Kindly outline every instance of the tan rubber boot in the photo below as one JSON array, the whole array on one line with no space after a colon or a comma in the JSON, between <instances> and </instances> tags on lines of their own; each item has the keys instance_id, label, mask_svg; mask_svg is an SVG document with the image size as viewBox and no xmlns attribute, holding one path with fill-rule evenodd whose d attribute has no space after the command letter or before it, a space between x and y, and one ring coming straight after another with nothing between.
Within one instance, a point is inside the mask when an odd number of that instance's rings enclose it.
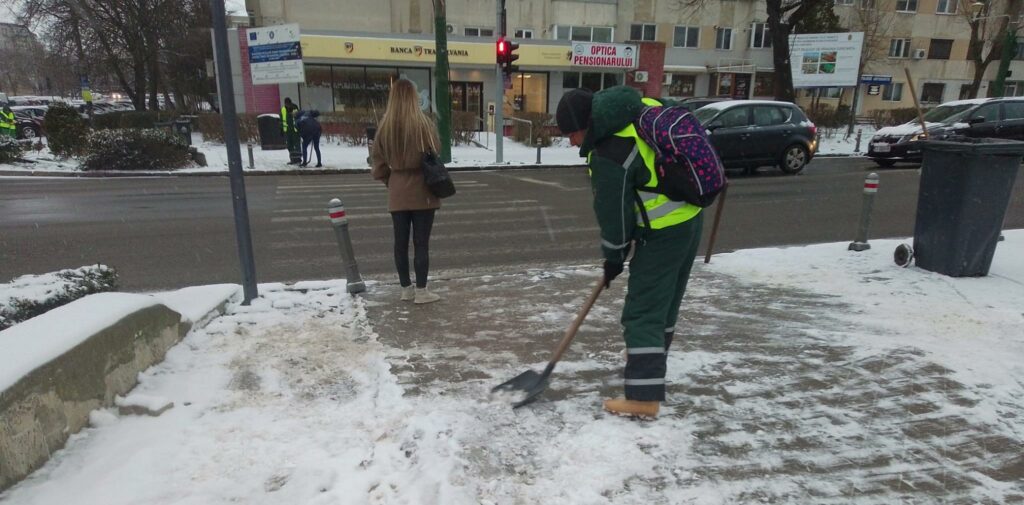
<instances>
[{"instance_id":1,"label":"tan rubber boot","mask_svg":"<svg viewBox=\"0 0 1024 505\"><path fill-rule=\"evenodd\" d=\"M660 406L660 402L656 401L641 401L629 400L622 398L609 399L604 401L604 409L611 413L622 416L634 416L644 418L656 418L658 414Z\"/></svg>"},{"instance_id":2,"label":"tan rubber boot","mask_svg":"<svg viewBox=\"0 0 1024 505\"><path fill-rule=\"evenodd\" d=\"M414 304L426 304L435 302L441 300L440 296L430 291L426 288L416 288L414 298Z\"/></svg>"},{"instance_id":3,"label":"tan rubber boot","mask_svg":"<svg viewBox=\"0 0 1024 505\"><path fill-rule=\"evenodd\" d=\"M401 288L401 292L400 301L413 301L415 297L415 287L412 285Z\"/></svg>"}]
</instances>

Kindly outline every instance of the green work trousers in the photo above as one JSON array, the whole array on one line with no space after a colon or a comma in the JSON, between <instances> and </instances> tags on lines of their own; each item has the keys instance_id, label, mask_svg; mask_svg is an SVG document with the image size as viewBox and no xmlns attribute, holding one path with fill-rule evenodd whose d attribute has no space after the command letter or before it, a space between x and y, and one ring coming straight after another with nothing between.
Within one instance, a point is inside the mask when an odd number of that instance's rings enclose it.
<instances>
[{"instance_id":1,"label":"green work trousers","mask_svg":"<svg viewBox=\"0 0 1024 505\"><path fill-rule=\"evenodd\" d=\"M628 290L621 319L628 356L625 371L625 397L630 400L647 401L664 401L665 395L666 356L674 333L680 307L701 238L703 212L686 222L659 230L644 230L642 239L637 241L635 252L629 266Z\"/></svg>"}]
</instances>

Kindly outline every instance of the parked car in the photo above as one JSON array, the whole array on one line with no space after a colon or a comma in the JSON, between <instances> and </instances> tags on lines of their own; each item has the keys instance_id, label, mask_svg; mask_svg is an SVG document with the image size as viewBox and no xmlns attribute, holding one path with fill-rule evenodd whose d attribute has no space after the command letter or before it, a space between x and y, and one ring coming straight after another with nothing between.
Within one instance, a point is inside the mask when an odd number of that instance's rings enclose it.
<instances>
[{"instance_id":1,"label":"parked car","mask_svg":"<svg viewBox=\"0 0 1024 505\"><path fill-rule=\"evenodd\" d=\"M869 143L867 155L881 167L891 167L897 162L909 162L920 163L922 158L920 146L917 142L925 138L919 120L915 119L904 124L880 129L876 132ZM944 103L930 110L922 116L930 132L937 132L945 128L944 122L954 116L991 100L987 98L961 100Z\"/></svg>"},{"instance_id":2,"label":"parked car","mask_svg":"<svg viewBox=\"0 0 1024 505\"><path fill-rule=\"evenodd\" d=\"M1024 141L1024 97L994 98L946 118L941 126L934 129L929 129L929 138L941 140L954 136L963 136L977 138L997 138Z\"/></svg>"},{"instance_id":3,"label":"parked car","mask_svg":"<svg viewBox=\"0 0 1024 505\"><path fill-rule=\"evenodd\" d=\"M43 132L42 124L42 120L37 120L26 114L19 112L15 112L16 134L16 139L35 139L41 136Z\"/></svg>"},{"instance_id":4,"label":"parked car","mask_svg":"<svg viewBox=\"0 0 1024 505\"><path fill-rule=\"evenodd\" d=\"M777 165L784 173L798 174L814 156L817 148L817 128L797 105L787 102L752 100L731 100L712 103L695 111L695 116L710 133L709 138L727 168L743 168L750 173L759 166Z\"/></svg>"},{"instance_id":5,"label":"parked car","mask_svg":"<svg viewBox=\"0 0 1024 505\"><path fill-rule=\"evenodd\" d=\"M691 97L679 101L679 105L683 106L692 112L709 104L731 100L730 98L718 97Z\"/></svg>"}]
</instances>

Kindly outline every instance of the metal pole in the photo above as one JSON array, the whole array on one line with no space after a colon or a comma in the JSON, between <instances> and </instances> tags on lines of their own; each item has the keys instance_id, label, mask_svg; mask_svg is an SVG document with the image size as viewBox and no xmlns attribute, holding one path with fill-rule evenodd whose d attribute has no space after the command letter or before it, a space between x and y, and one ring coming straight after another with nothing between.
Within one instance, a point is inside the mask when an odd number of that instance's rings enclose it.
<instances>
[{"instance_id":1,"label":"metal pole","mask_svg":"<svg viewBox=\"0 0 1024 505\"><path fill-rule=\"evenodd\" d=\"M236 237L242 274L244 297L243 305L247 305L258 296L253 251L240 149L240 144L232 75L228 50L224 0L210 0L214 34L214 48L222 114L235 220Z\"/></svg>"},{"instance_id":2,"label":"metal pole","mask_svg":"<svg viewBox=\"0 0 1024 505\"><path fill-rule=\"evenodd\" d=\"M247 143L248 159L248 165L250 170L254 170L254 158L253 147L251 143Z\"/></svg>"},{"instance_id":3,"label":"metal pole","mask_svg":"<svg viewBox=\"0 0 1024 505\"><path fill-rule=\"evenodd\" d=\"M356 294L365 291L365 284L360 276L348 229L348 221L342 201L335 197L328 203L328 214L335 232L343 262L346 266L347 291L351 294Z\"/></svg>"},{"instance_id":4,"label":"metal pole","mask_svg":"<svg viewBox=\"0 0 1024 505\"><path fill-rule=\"evenodd\" d=\"M541 136L536 139L536 146L537 150L536 157L536 162L538 165L541 164L541 156L542 140Z\"/></svg>"},{"instance_id":5,"label":"metal pole","mask_svg":"<svg viewBox=\"0 0 1024 505\"><path fill-rule=\"evenodd\" d=\"M861 146L862 134L862 129L858 128L857 131L855 149L854 153L855 152L859 152L861 151L860 146Z\"/></svg>"},{"instance_id":6,"label":"metal pole","mask_svg":"<svg viewBox=\"0 0 1024 505\"><path fill-rule=\"evenodd\" d=\"M862 251L870 249L870 245L868 242L868 234L872 209L875 196L877 192L879 183L879 176L875 173L871 173L865 178L864 189L864 194L861 218L856 240L849 245L848 250L857 251Z\"/></svg>"},{"instance_id":7,"label":"metal pole","mask_svg":"<svg viewBox=\"0 0 1024 505\"><path fill-rule=\"evenodd\" d=\"M496 65L495 123L496 145L495 151L496 157L496 164L503 164L503 129L504 117L503 113L504 93L504 76L500 65ZM504 0L497 0L496 26L495 32L499 38L504 36L503 16L504 4Z\"/></svg>"}]
</instances>

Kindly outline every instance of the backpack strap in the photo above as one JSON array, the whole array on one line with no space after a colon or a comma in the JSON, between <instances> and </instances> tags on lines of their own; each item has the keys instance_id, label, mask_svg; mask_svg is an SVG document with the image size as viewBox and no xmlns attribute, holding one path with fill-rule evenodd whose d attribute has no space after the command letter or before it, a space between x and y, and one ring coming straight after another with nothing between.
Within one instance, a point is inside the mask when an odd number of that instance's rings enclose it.
<instances>
[{"instance_id":1,"label":"backpack strap","mask_svg":"<svg viewBox=\"0 0 1024 505\"><path fill-rule=\"evenodd\" d=\"M639 194L638 190L634 187L632 190L633 195L636 202L647 231L651 229L650 221L642 199ZM628 170L639 154L639 146L635 144L634 145L633 149L622 165L624 170ZM641 236L641 242L645 242L645 238Z\"/></svg>"}]
</instances>

